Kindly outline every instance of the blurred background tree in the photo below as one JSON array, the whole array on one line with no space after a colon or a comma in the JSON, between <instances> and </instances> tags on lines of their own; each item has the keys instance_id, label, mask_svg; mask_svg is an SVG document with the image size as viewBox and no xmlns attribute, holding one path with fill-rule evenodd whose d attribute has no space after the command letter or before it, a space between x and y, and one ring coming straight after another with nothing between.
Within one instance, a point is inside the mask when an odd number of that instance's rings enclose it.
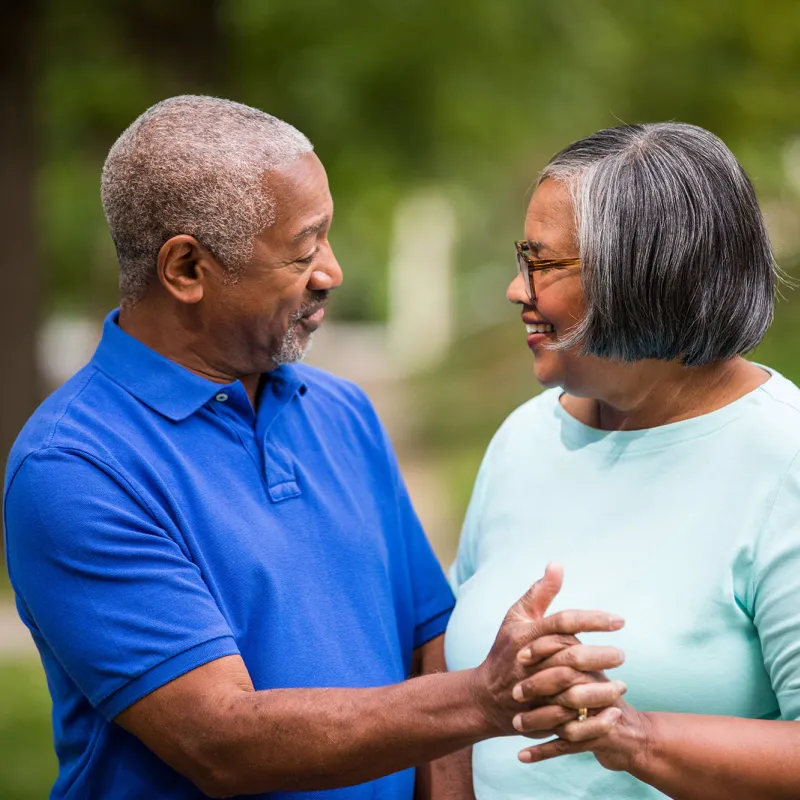
<instances>
[{"instance_id":1,"label":"blurred background tree","mask_svg":"<svg viewBox=\"0 0 800 800\"><path fill-rule=\"evenodd\" d=\"M800 8L794 0L680 0L658 5L633 1L457 0L193 0L39 0L8 7L2 34L0 217L5 247L0 315L0 346L7 376L0 398L0 451L2 458L38 399L85 355L59 320L80 321L90 340L116 299L116 261L99 202L99 177L105 154L132 119L160 99L180 93L210 93L255 105L296 125L312 139L329 175L337 210L332 241L347 278L331 304L333 323L320 334L312 358L365 383L392 431L416 503L444 562L450 559L477 464L491 434L510 410L537 391L517 316L503 298L515 268L510 242L519 236L529 189L545 159L572 140L619 122L682 120L711 129L726 141L754 179L783 270L794 272L800 253ZM394 362L383 327L393 313L392 259L410 232L401 213L421 195L449 208L450 297L446 298L452 320L447 349L427 363ZM19 686L20 665L0 669L0 797L44 797L53 769L48 740L12 738L26 712L44 713L38 672L6 701L7 686ZM772 330L755 356L800 382L800 319L795 295L787 291ZM433 329L438 314L423 302L424 284L419 296L419 330ZM12 611L0 605L0 644L12 642Z\"/></svg>"}]
</instances>

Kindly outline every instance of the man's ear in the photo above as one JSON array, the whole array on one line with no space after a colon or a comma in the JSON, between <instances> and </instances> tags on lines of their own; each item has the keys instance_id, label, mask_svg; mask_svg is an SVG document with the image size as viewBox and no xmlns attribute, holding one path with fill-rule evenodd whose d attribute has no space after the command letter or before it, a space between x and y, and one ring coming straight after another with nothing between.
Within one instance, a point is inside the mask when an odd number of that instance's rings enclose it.
<instances>
[{"instance_id":1,"label":"man's ear","mask_svg":"<svg viewBox=\"0 0 800 800\"><path fill-rule=\"evenodd\" d=\"M220 266L211 252L190 235L182 234L171 238L164 243L159 252L157 265L159 281L170 294L178 301L189 304L197 303L203 299L204 292L213 274L220 271Z\"/></svg>"}]
</instances>

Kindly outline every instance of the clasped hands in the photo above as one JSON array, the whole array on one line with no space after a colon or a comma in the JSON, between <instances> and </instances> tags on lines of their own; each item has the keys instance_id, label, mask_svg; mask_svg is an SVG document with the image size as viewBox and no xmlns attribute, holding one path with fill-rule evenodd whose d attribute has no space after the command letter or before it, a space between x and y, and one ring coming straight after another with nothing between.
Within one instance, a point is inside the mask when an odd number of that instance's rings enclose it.
<instances>
[{"instance_id":1,"label":"clasped hands","mask_svg":"<svg viewBox=\"0 0 800 800\"><path fill-rule=\"evenodd\" d=\"M583 632L613 632L623 627L624 619L602 611L563 611L545 616L552 601L561 588L564 573L559 565L550 564L544 575L508 612L487 658L476 671L476 684L486 716L496 735L520 734L533 739L557 736L556 740L522 750L519 755L521 761L530 762L565 754L590 750L610 769L625 769L629 766L620 756L613 734L621 718L639 724L637 712L621 699L627 689L623 682L608 679L603 671L620 666L624 661L624 652L613 646L583 645L574 635ZM579 708L588 710L587 718L579 721ZM612 754L607 760L600 757L606 750Z\"/></svg>"}]
</instances>

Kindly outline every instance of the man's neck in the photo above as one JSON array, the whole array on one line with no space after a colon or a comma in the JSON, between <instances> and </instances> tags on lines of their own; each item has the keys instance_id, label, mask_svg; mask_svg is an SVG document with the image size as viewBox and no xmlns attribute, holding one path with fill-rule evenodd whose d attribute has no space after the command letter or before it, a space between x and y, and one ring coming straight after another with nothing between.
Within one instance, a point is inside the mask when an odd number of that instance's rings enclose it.
<instances>
[{"instance_id":1,"label":"man's neck","mask_svg":"<svg viewBox=\"0 0 800 800\"><path fill-rule=\"evenodd\" d=\"M260 374L244 375L235 374L223 365L223 360L208 353L208 343L203 341L203 337L192 331L196 327L182 318L191 313L190 309L163 308L156 298L141 301L133 306L122 306L118 322L121 329L156 352L197 375L218 384L230 384L239 379L246 390L252 406L256 408Z\"/></svg>"}]
</instances>

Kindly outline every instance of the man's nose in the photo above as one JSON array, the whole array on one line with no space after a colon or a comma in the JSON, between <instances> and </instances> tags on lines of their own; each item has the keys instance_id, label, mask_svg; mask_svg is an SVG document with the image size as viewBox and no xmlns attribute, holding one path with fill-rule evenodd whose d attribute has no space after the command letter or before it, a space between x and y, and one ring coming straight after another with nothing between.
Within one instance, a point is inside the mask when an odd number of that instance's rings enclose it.
<instances>
[{"instance_id":1,"label":"man's nose","mask_svg":"<svg viewBox=\"0 0 800 800\"><path fill-rule=\"evenodd\" d=\"M328 246L326 257L313 271L309 279L309 288L316 290L329 290L337 287L342 283L343 277L342 270L330 246Z\"/></svg>"}]
</instances>

